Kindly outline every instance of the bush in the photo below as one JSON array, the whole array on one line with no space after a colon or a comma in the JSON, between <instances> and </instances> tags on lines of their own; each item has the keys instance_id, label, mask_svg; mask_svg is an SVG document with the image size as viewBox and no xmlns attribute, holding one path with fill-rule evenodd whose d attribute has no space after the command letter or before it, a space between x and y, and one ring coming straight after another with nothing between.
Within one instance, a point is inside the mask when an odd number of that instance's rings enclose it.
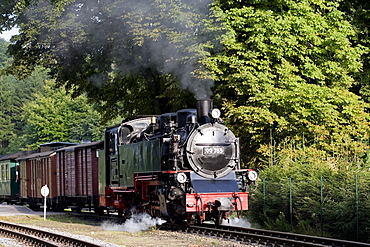
<instances>
[{"instance_id":1,"label":"bush","mask_svg":"<svg viewBox=\"0 0 370 247\"><path fill-rule=\"evenodd\" d=\"M256 188L250 195L250 217L252 221L267 229L282 231L292 231L302 234L316 235L358 241L370 242L368 234L370 224L369 173L361 159L351 159L347 157L323 158L322 153L314 149L307 148L303 149L284 150L276 154L276 163L260 172L260 179Z\"/></svg>"}]
</instances>

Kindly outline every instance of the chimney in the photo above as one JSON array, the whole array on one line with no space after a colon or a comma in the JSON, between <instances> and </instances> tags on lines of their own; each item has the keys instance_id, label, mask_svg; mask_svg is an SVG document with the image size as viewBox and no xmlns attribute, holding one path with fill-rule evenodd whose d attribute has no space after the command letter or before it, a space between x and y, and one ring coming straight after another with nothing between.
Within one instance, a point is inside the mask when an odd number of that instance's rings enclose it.
<instances>
[{"instance_id":1,"label":"chimney","mask_svg":"<svg viewBox=\"0 0 370 247\"><path fill-rule=\"evenodd\" d=\"M209 123L210 121L209 113L210 111L213 107L213 101L209 99L205 99L203 100L197 100L196 105L197 113L198 123L203 124Z\"/></svg>"}]
</instances>

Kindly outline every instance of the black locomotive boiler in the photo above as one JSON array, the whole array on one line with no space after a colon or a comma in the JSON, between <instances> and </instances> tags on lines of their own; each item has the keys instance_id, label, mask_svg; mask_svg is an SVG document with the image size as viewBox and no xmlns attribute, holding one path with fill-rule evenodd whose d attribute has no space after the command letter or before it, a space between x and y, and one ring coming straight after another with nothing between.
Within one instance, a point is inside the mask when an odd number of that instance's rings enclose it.
<instances>
[{"instance_id":1,"label":"black locomotive boiler","mask_svg":"<svg viewBox=\"0 0 370 247\"><path fill-rule=\"evenodd\" d=\"M108 128L105 133L105 147L99 154L99 180L100 186L99 209L115 209L121 214L127 216L134 212L147 212L153 216L157 216L175 220L186 220L190 223L200 223L206 220L213 220L217 224L228 218L233 211L240 212L248 209L248 193L244 189L249 183L255 181L257 177L256 172L251 169L240 169L239 139L235 137L232 131L224 125L220 117L220 110L214 109L212 100L201 100L197 102L196 109L186 109L173 113L169 113L158 116L145 116L126 121L119 125ZM241 177L243 181L237 181L237 177Z\"/></svg>"}]
</instances>

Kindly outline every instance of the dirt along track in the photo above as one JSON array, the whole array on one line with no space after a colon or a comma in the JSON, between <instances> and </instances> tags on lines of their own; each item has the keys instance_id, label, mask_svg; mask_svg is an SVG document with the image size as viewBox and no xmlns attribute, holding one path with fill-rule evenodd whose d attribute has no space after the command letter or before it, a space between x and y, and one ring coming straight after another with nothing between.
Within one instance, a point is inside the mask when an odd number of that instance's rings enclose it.
<instances>
[{"instance_id":1,"label":"dirt along track","mask_svg":"<svg viewBox=\"0 0 370 247\"><path fill-rule=\"evenodd\" d=\"M85 236L90 239L106 243L110 243L109 246L186 246L192 247L203 246L249 246L244 244L239 244L233 241L225 241L219 238L213 237L208 237L194 234L159 230L157 227L149 227L149 230L129 232L123 230L131 227L109 222L87 222L64 213L47 212L46 222L43 218L43 211L33 211L23 206L0 205L0 220L38 228L45 230L55 231L57 233L62 233L77 235ZM138 223L134 221L130 223L134 225ZM5 246L12 246L7 244Z\"/></svg>"},{"instance_id":2,"label":"dirt along track","mask_svg":"<svg viewBox=\"0 0 370 247\"><path fill-rule=\"evenodd\" d=\"M38 215L43 216L45 212L41 211L34 211L29 208L25 206L18 205L14 205L0 204L0 216L11 216L30 215ZM60 213L54 212L47 212L47 215L61 214Z\"/></svg>"}]
</instances>

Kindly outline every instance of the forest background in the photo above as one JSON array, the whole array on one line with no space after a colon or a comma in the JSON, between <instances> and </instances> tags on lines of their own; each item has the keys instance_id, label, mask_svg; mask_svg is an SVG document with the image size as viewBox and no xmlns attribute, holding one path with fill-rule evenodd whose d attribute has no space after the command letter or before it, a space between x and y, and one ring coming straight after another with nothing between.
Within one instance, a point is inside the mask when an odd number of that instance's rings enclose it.
<instances>
[{"instance_id":1,"label":"forest background","mask_svg":"<svg viewBox=\"0 0 370 247\"><path fill-rule=\"evenodd\" d=\"M8 42L0 40L1 91L0 130L1 154L36 148L40 143L55 141L80 142L84 140L101 140L104 127L133 115L171 112L183 108L194 108L196 99L211 98L222 111L225 122L241 139L243 166L258 169L261 181L251 189L250 216L262 227L294 231L370 242L369 192L369 103L370 99L369 74L369 35L370 3L365 0L301 0L253 0L249 1L207 0L104 1L96 0L6 0L0 3L0 26L3 31L17 26L20 32ZM282 188L267 200L266 188ZM279 186L267 186L266 181L276 182Z\"/></svg>"}]
</instances>

